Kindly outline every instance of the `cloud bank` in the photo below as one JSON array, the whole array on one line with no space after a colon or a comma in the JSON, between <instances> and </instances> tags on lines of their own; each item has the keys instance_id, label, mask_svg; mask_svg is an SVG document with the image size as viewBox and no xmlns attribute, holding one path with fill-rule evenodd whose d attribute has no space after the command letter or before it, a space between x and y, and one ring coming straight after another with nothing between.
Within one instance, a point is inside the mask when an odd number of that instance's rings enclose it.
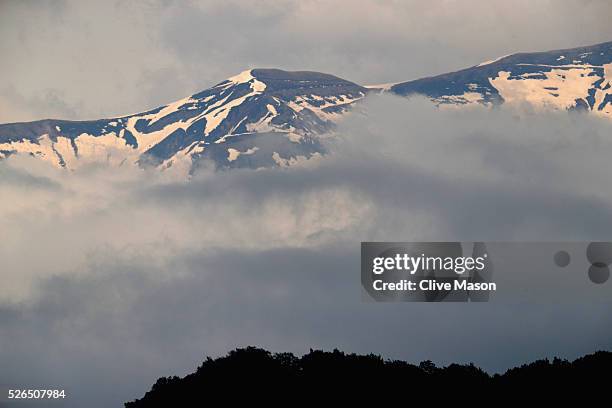
<instances>
[{"instance_id":1,"label":"cloud bank","mask_svg":"<svg viewBox=\"0 0 612 408\"><path fill-rule=\"evenodd\" d=\"M62 171L23 156L0 161L0 224L4 282L0 290L0 367L0 384L18 386L38 384L66 388L73 406L114 406L143 394L158 376L190 373L206 355L220 355L237 346L256 345L279 351L303 352L318 347L377 354L418 362L428 358L440 363L471 361L492 371L536 358L554 355L572 357L612 345L610 302L578 298L559 303L416 304L374 304L361 301L359 277L359 245L360 241L495 240L609 240L612 229L612 191L609 186L612 123L588 115L481 108L440 110L423 100L380 96L370 98L341 124L335 137L329 139L331 153L315 162L291 168L213 172L204 167L189 182L170 173L123 168L87 167L75 172Z\"/></svg>"}]
</instances>

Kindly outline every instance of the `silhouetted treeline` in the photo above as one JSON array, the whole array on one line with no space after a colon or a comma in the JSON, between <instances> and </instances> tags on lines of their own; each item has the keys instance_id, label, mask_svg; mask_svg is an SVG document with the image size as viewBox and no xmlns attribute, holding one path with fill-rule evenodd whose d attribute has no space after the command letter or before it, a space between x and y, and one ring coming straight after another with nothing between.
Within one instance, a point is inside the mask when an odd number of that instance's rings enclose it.
<instances>
[{"instance_id":1,"label":"silhouetted treeline","mask_svg":"<svg viewBox=\"0 0 612 408\"><path fill-rule=\"evenodd\" d=\"M430 402L445 400L474 402L485 397L494 398L485 402L499 403L505 400L562 399L568 397L581 397L607 389L611 386L612 353L600 351L571 362L556 358L552 360L540 360L492 376L472 364L467 365L453 364L446 367L437 367L430 360L414 365L403 361L385 360L376 355L347 354L337 350L330 352L312 350L301 358L289 353L274 354L260 348L249 347L232 351L226 356L214 359L207 358L197 371L183 378L175 377L160 378L142 398L125 404L125 408L217 406L220 397L224 404L241 401L253 403L273 403L291 406L307 401L321 403L330 401L359 402L369 401L406 403L407 401L426 400Z\"/></svg>"}]
</instances>

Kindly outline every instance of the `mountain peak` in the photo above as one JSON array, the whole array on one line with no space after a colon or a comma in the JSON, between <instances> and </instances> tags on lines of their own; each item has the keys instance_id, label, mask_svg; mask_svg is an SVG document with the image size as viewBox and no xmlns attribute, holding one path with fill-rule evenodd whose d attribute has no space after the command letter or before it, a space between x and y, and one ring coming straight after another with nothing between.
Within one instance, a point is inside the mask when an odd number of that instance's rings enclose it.
<instances>
[{"instance_id":1,"label":"mountain peak","mask_svg":"<svg viewBox=\"0 0 612 408\"><path fill-rule=\"evenodd\" d=\"M328 92L323 90L327 88L332 91L342 88L352 93L367 92L365 88L353 82L329 74L312 71L289 71L273 68L255 68L243 71L218 84L217 87L237 86L248 83L255 92L264 92L278 96L285 96L291 94L296 95L301 92L303 93L314 92Z\"/></svg>"},{"instance_id":2,"label":"mountain peak","mask_svg":"<svg viewBox=\"0 0 612 408\"><path fill-rule=\"evenodd\" d=\"M88 161L108 161L156 166L164 168L183 164L189 169L202 158L212 159L218 167L257 167L286 164L323 152L323 148L316 136L334 128L335 121L356 102L366 95L367 89L332 75L307 71L285 71L278 69L248 69L196 94L145 112L118 118L79 122L56 120L0 125L0 158L19 153L26 153L64 167L72 168Z\"/></svg>"},{"instance_id":3,"label":"mountain peak","mask_svg":"<svg viewBox=\"0 0 612 408\"><path fill-rule=\"evenodd\" d=\"M503 103L528 103L538 108L569 110L580 109L591 111L599 115L612 117L612 41L591 46L532 53L517 53L484 62L475 66L454 72L396 84L391 87L390 91L403 96L418 94L427 96L439 105L459 105L473 103L492 105Z\"/></svg>"},{"instance_id":4,"label":"mountain peak","mask_svg":"<svg viewBox=\"0 0 612 408\"><path fill-rule=\"evenodd\" d=\"M248 83L253 91L258 92L262 92L266 89L266 84L258 80L253 74L253 69L243 71L235 76L229 78L225 81L220 84L225 84L228 82L234 85L238 85Z\"/></svg>"}]
</instances>

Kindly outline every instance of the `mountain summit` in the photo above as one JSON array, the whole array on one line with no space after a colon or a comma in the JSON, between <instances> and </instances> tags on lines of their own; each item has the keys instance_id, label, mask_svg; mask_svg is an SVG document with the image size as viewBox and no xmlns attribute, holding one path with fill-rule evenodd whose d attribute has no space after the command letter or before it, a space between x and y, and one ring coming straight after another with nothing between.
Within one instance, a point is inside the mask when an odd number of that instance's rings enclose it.
<instances>
[{"instance_id":1,"label":"mountain summit","mask_svg":"<svg viewBox=\"0 0 612 408\"><path fill-rule=\"evenodd\" d=\"M537 107L560 109L581 109L588 110L600 115L612 117L612 41L592 46L535 53L519 53L502 57L459 71L427 78L395 84L389 87L390 92L400 95L422 94L429 97L438 104L457 104L480 103L486 104L511 103L528 103Z\"/></svg>"},{"instance_id":2,"label":"mountain summit","mask_svg":"<svg viewBox=\"0 0 612 408\"><path fill-rule=\"evenodd\" d=\"M612 41L587 47L535 53L522 53L506 56L455 72L406 82L367 87L324 73L304 71L293 72L276 69L255 69L245 71L198 93L146 112L115 118L89 121L45 120L0 125L0 159L16 154L25 153L62 167L75 168L83 163L104 162L165 168L181 165L190 172L200 159L211 159L217 168L282 166L325 152L318 136L332 130L339 117L370 92L389 92L401 96L424 95L440 106L476 104L527 103L539 108L588 111L612 119Z\"/></svg>"},{"instance_id":3,"label":"mountain summit","mask_svg":"<svg viewBox=\"0 0 612 408\"><path fill-rule=\"evenodd\" d=\"M119 164L129 162L165 168L185 162L190 166L201 158L213 159L218 167L255 167L286 164L302 157L307 158L323 150L316 136L331 130L337 117L366 95L367 89L353 83L331 75L308 71L291 72L274 69L254 69L245 71L201 92L146 112L117 118L88 121L44 120L33 122L0 125L0 155L4 157L17 153L26 153L64 167L73 168L84 162L110 161Z\"/></svg>"}]
</instances>

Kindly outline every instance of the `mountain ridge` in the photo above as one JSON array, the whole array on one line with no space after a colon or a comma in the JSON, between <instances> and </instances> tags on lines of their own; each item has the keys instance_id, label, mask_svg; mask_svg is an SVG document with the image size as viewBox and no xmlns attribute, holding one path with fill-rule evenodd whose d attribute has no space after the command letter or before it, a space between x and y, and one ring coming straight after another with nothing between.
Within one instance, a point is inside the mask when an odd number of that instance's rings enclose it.
<instances>
[{"instance_id":1,"label":"mountain ridge","mask_svg":"<svg viewBox=\"0 0 612 408\"><path fill-rule=\"evenodd\" d=\"M517 53L508 55L470 67L444 74L394 84L388 91L403 96L418 94L426 95L438 104L497 103L528 101L536 105L547 105L558 108L570 108L571 103L577 103L579 107L584 108L612 116L612 98L608 92L599 105L604 102L604 106L596 106L595 98L598 91L608 90L612 81L612 42L605 42L590 46L531 53ZM583 82L582 86L569 93L565 98L558 99L561 95L551 91L560 90L560 84L566 80L565 74L572 74L574 79ZM527 81L517 88L517 80ZM589 85L588 77L594 79Z\"/></svg>"},{"instance_id":2,"label":"mountain ridge","mask_svg":"<svg viewBox=\"0 0 612 408\"><path fill-rule=\"evenodd\" d=\"M279 164L299 156L308 157L323 150L315 136L332 130L334 118L345 111L354 102L364 97L368 89L332 75L308 71L289 72L276 69L253 69L244 71L207 89L165 105L140 113L112 118L83 121L71 121L52 119L31 122L4 124L0 125L0 154L6 156L22 152L54 162L63 167L69 167L84 156L95 161L107 158L109 151L115 153L116 161L123 163L126 158L134 163L168 167L182 159L193 162L203 158L211 158L220 166L232 167L245 165L251 167ZM260 160L244 160L240 156L253 155L263 147L253 145L254 140L264 138L272 151ZM228 145L223 149L217 148L217 144Z\"/></svg>"},{"instance_id":3,"label":"mountain ridge","mask_svg":"<svg viewBox=\"0 0 612 408\"><path fill-rule=\"evenodd\" d=\"M588 111L612 119L612 41L589 46L533 53L515 53L454 72L403 82L373 86L364 86L330 74L311 71L288 71L272 68L258 68L246 70L209 88L173 102L143 112L111 118L80 121L56 119L0 124L0 159L17 154L27 154L48 161L57 166L73 169L90 162L106 162L117 165L153 166L162 169L179 166L190 173L202 159L212 160L217 168L285 166L326 152L319 136L333 131L345 113L371 93L386 92L401 96L424 95L439 106L461 106L471 104L493 105L530 103L538 108Z\"/></svg>"}]
</instances>

